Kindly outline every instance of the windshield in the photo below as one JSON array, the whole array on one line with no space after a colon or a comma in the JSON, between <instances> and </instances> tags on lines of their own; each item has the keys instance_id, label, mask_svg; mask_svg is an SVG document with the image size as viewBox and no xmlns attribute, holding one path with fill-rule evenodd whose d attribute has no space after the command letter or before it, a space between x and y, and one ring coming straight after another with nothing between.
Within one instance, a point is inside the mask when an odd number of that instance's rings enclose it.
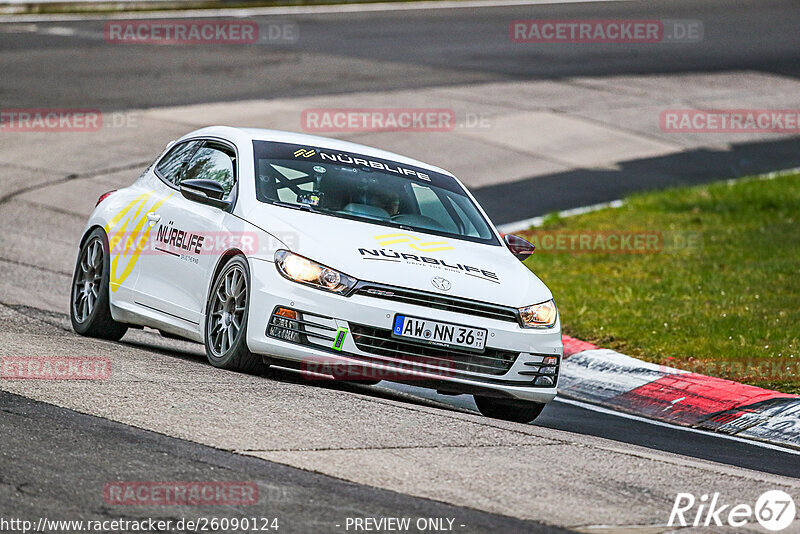
<instances>
[{"instance_id":1,"label":"windshield","mask_svg":"<svg viewBox=\"0 0 800 534\"><path fill-rule=\"evenodd\" d=\"M489 244L499 244L485 219L457 181L451 177L425 169L367 156L307 146L254 140L257 199L262 202L309 210L325 215L349 218L380 225L407 229Z\"/></svg>"}]
</instances>

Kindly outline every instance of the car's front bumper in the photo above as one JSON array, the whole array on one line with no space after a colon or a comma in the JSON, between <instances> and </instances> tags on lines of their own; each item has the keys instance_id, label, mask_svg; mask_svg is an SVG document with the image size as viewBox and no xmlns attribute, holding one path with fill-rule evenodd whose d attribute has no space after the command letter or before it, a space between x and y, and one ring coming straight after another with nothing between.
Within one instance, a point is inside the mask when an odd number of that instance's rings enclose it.
<instances>
[{"instance_id":1,"label":"car's front bumper","mask_svg":"<svg viewBox=\"0 0 800 534\"><path fill-rule=\"evenodd\" d=\"M557 393L557 377L563 350L559 324L547 330L522 329L516 322L476 316L358 294L347 297L322 291L289 281L280 275L272 262L250 259L252 287L248 325L248 346L253 352L289 361L312 376L346 368L350 370L348 376L409 382L446 391L515 398L536 402L550 402ZM390 338L394 317L397 313L445 322L488 329L486 353L477 355L449 351L445 353L429 350L415 343L398 343ZM293 324L305 333L289 341L275 333L286 329L270 330L270 322L279 306L300 312L306 324ZM558 357L558 365L546 371L552 379L553 385L533 385L545 368L540 365L543 359ZM342 328L347 330L344 340L334 348L335 341Z\"/></svg>"}]
</instances>

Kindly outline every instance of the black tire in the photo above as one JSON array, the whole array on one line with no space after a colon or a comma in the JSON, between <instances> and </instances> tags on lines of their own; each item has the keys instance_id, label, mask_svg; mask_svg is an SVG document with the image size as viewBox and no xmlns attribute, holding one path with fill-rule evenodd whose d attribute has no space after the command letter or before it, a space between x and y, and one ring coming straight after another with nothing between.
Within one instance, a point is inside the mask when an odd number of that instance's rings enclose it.
<instances>
[{"instance_id":1,"label":"black tire","mask_svg":"<svg viewBox=\"0 0 800 534\"><path fill-rule=\"evenodd\" d=\"M475 395L474 399L480 413L485 416L508 421L523 423L530 423L538 417L546 404L510 399L505 399L479 396Z\"/></svg>"},{"instance_id":2,"label":"black tire","mask_svg":"<svg viewBox=\"0 0 800 534\"><path fill-rule=\"evenodd\" d=\"M204 342L208 361L215 367L239 372L252 373L264 370L268 365L262 362L262 356L253 354L247 346L246 339L247 320L249 315L250 279L248 263L242 255L232 256L213 281L207 304ZM240 287L244 293L239 293Z\"/></svg>"},{"instance_id":3,"label":"black tire","mask_svg":"<svg viewBox=\"0 0 800 534\"><path fill-rule=\"evenodd\" d=\"M72 326L75 332L84 336L116 341L123 337L129 327L113 320L110 310L109 297L110 258L108 241L105 232L97 227L89 233L79 251L72 282L70 294L70 315Z\"/></svg>"}]
</instances>

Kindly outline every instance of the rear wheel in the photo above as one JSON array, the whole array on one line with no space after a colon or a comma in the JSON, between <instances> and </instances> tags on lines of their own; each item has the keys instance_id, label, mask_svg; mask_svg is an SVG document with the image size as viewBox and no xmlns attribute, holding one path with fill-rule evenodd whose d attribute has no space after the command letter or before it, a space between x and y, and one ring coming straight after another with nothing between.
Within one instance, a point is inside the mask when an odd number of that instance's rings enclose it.
<instances>
[{"instance_id":1,"label":"rear wheel","mask_svg":"<svg viewBox=\"0 0 800 534\"><path fill-rule=\"evenodd\" d=\"M546 404L517 400L477 396L477 394L474 399L480 413L485 416L514 422L529 423L536 419L540 414Z\"/></svg>"},{"instance_id":2,"label":"rear wheel","mask_svg":"<svg viewBox=\"0 0 800 534\"><path fill-rule=\"evenodd\" d=\"M105 233L97 227L87 237L79 252L73 277L70 301L70 316L73 329L80 335L116 341L123 337L127 330L127 326L113 320L110 312L109 293L109 274L110 268L109 249Z\"/></svg>"},{"instance_id":3,"label":"rear wheel","mask_svg":"<svg viewBox=\"0 0 800 534\"><path fill-rule=\"evenodd\" d=\"M229 260L214 280L207 307L205 335L205 345L207 358L213 366L229 370L253 373L268 366L262 362L262 357L251 353L246 342L246 330L249 308L249 289L250 285L248 264L243 256L238 255Z\"/></svg>"}]
</instances>

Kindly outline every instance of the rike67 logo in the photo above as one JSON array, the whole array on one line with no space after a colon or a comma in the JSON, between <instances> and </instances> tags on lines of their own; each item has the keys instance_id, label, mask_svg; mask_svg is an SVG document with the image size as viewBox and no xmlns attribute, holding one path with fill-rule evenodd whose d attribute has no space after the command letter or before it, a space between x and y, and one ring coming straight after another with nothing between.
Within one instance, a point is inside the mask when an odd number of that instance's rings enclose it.
<instances>
[{"instance_id":1,"label":"rike67 logo","mask_svg":"<svg viewBox=\"0 0 800 534\"><path fill-rule=\"evenodd\" d=\"M733 504L725 503L719 493L701 495L699 499L688 493L679 493L676 497L667 525L685 527L689 526L698 527L723 526L740 527L756 521L764 528L771 531L781 531L789 527L794 521L796 517L796 506L791 496L783 491L773 490L764 493L757 499L754 506L745 503Z\"/></svg>"}]
</instances>

